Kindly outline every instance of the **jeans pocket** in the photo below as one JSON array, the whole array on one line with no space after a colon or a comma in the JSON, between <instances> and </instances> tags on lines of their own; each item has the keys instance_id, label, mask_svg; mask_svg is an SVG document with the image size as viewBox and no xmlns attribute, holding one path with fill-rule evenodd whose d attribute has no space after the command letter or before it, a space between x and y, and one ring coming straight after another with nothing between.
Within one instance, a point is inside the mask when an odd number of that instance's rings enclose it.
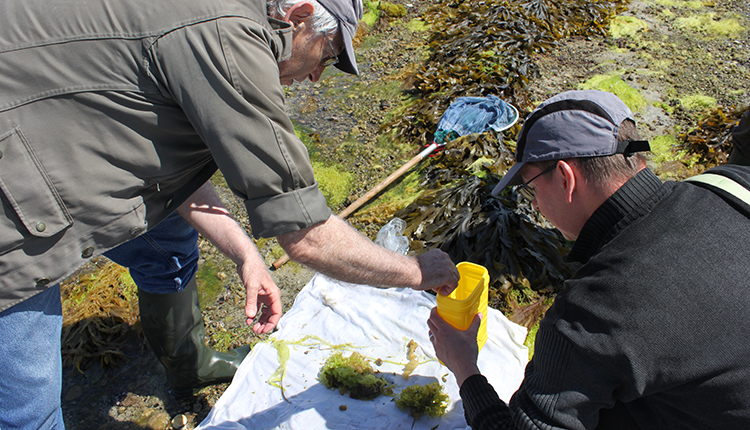
<instances>
[{"instance_id":1,"label":"jeans pocket","mask_svg":"<svg viewBox=\"0 0 750 430\"><path fill-rule=\"evenodd\" d=\"M73 219L44 168L19 128L0 135L0 198L5 216L0 221L0 254L16 248L28 237L45 238L58 234L73 224Z\"/></svg>"}]
</instances>

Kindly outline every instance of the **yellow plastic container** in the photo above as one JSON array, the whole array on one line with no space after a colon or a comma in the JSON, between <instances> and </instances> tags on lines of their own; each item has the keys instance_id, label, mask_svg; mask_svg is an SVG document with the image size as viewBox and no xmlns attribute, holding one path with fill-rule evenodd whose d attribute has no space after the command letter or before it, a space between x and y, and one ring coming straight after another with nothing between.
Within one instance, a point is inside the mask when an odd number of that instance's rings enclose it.
<instances>
[{"instance_id":1,"label":"yellow plastic container","mask_svg":"<svg viewBox=\"0 0 750 430\"><path fill-rule=\"evenodd\" d=\"M478 349L481 350L487 339L487 317L489 275L487 269L483 266L468 262L461 262L457 266L460 276L458 287L448 296L437 294L437 302L438 314L453 326L461 330L465 330L470 326L475 314L481 312L483 316L477 336Z\"/></svg>"}]
</instances>

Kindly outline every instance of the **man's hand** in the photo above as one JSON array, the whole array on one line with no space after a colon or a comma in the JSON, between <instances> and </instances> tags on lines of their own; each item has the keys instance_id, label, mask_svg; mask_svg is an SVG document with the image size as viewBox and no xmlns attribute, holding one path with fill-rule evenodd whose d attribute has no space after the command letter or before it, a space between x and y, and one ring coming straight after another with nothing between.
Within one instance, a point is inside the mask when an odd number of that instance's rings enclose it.
<instances>
[{"instance_id":1,"label":"man's hand","mask_svg":"<svg viewBox=\"0 0 750 430\"><path fill-rule=\"evenodd\" d=\"M425 290L431 289L447 296L457 287L460 276L456 266L444 251L433 249L424 254L418 256L417 258L422 274L422 281L420 286L414 289Z\"/></svg>"},{"instance_id":2,"label":"man's hand","mask_svg":"<svg viewBox=\"0 0 750 430\"><path fill-rule=\"evenodd\" d=\"M279 290L270 275L254 243L248 236L246 231L236 222L222 202L212 185L208 181L181 205L177 210L187 221L237 265L238 272L247 292L245 310L248 325L253 325L252 330L259 334L270 332L277 324L282 312ZM254 322L259 311L263 314Z\"/></svg>"},{"instance_id":3,"label":"man's hand","mask_svg":"<svg viewBox=\"0 0 750 430\"><path fill-rule=\"evenodd\" d=\"M280 318L282 313L282 308L279 289L271 277L263 262L259 265L254 262L247 264L244 263L237 266L237 270L246 289L246 298L245 313L247 317L247 324L252 326L253 331L258 334L267 333L274 329Z\"/></svg>"},{"instance_id":4,"label":"man's hand","mask_svg":"<svg viewBox=\"0 0 750 430\"><path fill-rule=\"evenodd\" d=\"M427 322L430 332L430 339L434 347L437 356L442 363L452 371L456 378L459 388L468 377L480 373L477 364L478 350L477 335L481 321L482 315L476 314L471 324L467 330L459 330L452 326L439 315L435 306L432 310Z\"/></svg>"}]
</instances>

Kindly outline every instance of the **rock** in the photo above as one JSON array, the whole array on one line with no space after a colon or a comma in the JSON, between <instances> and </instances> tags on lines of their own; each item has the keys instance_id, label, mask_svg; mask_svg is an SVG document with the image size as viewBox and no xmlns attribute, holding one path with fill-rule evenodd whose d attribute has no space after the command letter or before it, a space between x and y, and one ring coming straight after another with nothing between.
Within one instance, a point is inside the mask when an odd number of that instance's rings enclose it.
<instances>
[{"instance_id":1,"label":"rock","mask_svg":"<svg viewBox=\"0 0 750 430\"><path fill-rule=\"evenodd\" d=\"M132 393L127 393L126 397L120 402L120 405L125 407L129 407L135 405L138 401L138 396Z\"/></svg>"},{"instance_id":2,"label":"rock","mask_svg":"<svg viewBox=\"0 0 750 430\"><path fill-rule=\"evenodd\" d=\"M81 387L76 385L71 387L70 387L65 394L64 399L64 401L73 401L81 397L83 393L83 391Z\"/></svg>"},{"instance_id":3,"label":"rock","mask_svg":"<svg viewBox=\"0 0 750 430\"><path fill-rule=\"evenodd\" d=\"M179 414L172 419L172 428L176 430L182 429L182 428L186 426L188 421L187 417L183 414Z\"/></svg>"},{"instance_id":4,"label":"rock","mask_svg":"<svg viewBox=\"0 0 750 430\"><path fill-rule=\"evenodd\" d=\"M171 421L168 413L162 410L156 411L150 416L146 425L147 428L153 430L164 430L169 428Z\"/></svg>"}]
</instances>

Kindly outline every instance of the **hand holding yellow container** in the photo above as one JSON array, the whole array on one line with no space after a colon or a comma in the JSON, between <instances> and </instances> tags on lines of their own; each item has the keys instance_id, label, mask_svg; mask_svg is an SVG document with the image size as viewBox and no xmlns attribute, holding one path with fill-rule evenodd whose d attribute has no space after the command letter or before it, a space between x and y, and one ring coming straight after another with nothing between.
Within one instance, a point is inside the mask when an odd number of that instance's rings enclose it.
<instances>
[{"instance_id":1,"label":"hand holding yellow container","mask_svg":"<svg viewBox=\"0 0 750 430\"><path fill-rule=\"evenodd\" d=\"M477 335L478 350L481 351L487 339L487 315L489 275L487 269L483 266L468 262L461 262L457 266L460 276L458 287L448 296L437 293L437 309L440 316L454 327L461 330L465 330L470 326L475 313L482 313L483 317Z\"/></svg>"}]
</instances>

